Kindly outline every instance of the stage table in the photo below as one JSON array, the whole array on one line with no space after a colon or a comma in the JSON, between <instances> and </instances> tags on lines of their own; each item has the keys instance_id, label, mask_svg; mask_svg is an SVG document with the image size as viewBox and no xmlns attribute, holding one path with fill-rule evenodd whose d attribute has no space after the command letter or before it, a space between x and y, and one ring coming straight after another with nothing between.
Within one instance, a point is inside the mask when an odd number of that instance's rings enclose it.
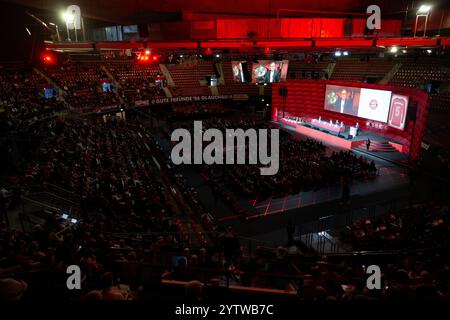
<instances>
[{"instance_id":1,"label":"stage table","mask_svg":"<svg viewBox=\"0 0 450 320\"><path fill-rule=\"evenodd\" d=\"M336 124L331 124L328 122L324 121L320 121L317 119L312 119L311 121L311 125L325 130L337 133L337 134L345 132L345 126L335 125Z\"/></svg>"}]
</instances>

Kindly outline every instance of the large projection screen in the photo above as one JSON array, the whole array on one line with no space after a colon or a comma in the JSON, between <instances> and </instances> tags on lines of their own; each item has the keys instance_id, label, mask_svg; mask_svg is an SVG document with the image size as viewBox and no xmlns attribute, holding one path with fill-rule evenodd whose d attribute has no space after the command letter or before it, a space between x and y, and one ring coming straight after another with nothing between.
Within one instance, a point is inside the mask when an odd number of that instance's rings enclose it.
<instances>
[{"instance_id":1,"label":"large projection screen","mask_svg":"<svg viewBox=\"0 0 450 320\"><path fill-rule=\"evenodd\" d=\"M357 116L361 89L356 87L341 86L331 85L327 85L326 88L324 107L326 110L349 115Z\"/></svg>"},{"instance_id":2,"label":"large projection screen","mask_svg":"<svg viewBox=\"0 0 450 320\"><path fill-rule=\"evenodd\" d=\"M361 88L360 98L358 112L358 117L364 118L385 123L387 123L389 112L390 102L392 93L391 91L377 90Z\"/></svg>"},{"instance_id":3,"label":"large projection screen","mask_svg":"<svg viewBox=\"0 0 450 320\"><path fill-rule=\"evenodd\" d=\"M258 60L258 63L253 63L252 68L252 82L257 84L266 83L274 83L284 81L286 81L287 73L289 62L288 60Z\"/></svg>"},{"instance_id":4,"label":"large projection screen","mask_svg":"<svg viewBox=\"0 0 450 320\"><path fill-rule=\"evenodd\" d=\"M246 62L244 61L233 61L231 62L232 66L233 76L233 81L243 83L248 82L252 79L248 79L247 75L245 71Z\"/></svg>"},{"instance_id":5,"label":"large projection screen","mask_svg":"<svg viewBox=\"0 0 450 320\"><path fill-rule=\"evenodd\" d=\"M345 86L327 85L325 97L324 108L326 110L359 117L380 122L387 123L388 119L392 92L390 91L361 88Z\"/></svg>"}]
</instances>

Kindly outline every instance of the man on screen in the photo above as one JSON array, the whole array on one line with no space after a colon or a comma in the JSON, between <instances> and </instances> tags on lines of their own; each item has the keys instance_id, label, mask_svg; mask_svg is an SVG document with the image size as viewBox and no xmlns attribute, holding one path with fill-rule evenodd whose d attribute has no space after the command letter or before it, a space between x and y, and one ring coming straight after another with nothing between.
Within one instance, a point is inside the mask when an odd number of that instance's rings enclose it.
<instances>
[{"instance_id":1,"label":"man on screen","mask_svg":"<svg viewBox=\"0 0 450 320\"><path fill-rule=\"evenodd\" d=\"M353 98L350 94L346 89L343 89L338 96L334 105L334 109L333 111L351 115L356 115L357 113L353 108Z\"/></svg>"},{"instance_id":2,"label":"man on screen","mask_svg":"<svg viewBox=\"0 0 450 320\"><path fill-rule=\"evenodd\" d=\"M240 64L235 64L233 65L233 69L234 81L241 82L245 82L245 79L244 74L242 68L242 64L238 63Z\"/></svg>"},{"instance_id":3,"label":"man on screen","mask_svg":"<svg viewBox=\"0 0 450 320\"><path fill-rule=\"evenodd\" d=\"M266 72L265 77L265 81L266 83L270 83L279 82L280 80L280 73L277 69L276 63L275 62L271 62L270 64L270 68L268 72Z\"/></svg>"}]
</instances>

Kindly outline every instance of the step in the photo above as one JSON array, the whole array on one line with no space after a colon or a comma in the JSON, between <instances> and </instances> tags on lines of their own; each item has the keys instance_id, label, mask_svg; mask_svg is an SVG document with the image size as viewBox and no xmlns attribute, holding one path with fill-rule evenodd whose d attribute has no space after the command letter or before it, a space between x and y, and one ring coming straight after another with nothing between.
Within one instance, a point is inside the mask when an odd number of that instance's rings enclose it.
<instances>
[{"instance_id":1,"label":"step","mask_svg":"<svg viewBox=\"0 0 450 320\"><path fill-rule=\"evenodd\" d=\"M370 147L368 151L377 152L396 152L397 150L396 148L392 146L389 142L383 141L385 142L375 141L371 141ZM365 150L367 151L366 145L366 141L361 141L361 142L355 149Z\"/></svg>"},{"instance_id":2,"label":"step","mask_svg":"<svg viewBox=\"0 0 450 320\"><path fill-rule=\"evenodd\" d=\"M364 147L357 147L353 149L362 151L379 152L398 152L397 149L393 148L372 148L371 146L369 150L368 150Z\"/></svg>"}]
</instances>

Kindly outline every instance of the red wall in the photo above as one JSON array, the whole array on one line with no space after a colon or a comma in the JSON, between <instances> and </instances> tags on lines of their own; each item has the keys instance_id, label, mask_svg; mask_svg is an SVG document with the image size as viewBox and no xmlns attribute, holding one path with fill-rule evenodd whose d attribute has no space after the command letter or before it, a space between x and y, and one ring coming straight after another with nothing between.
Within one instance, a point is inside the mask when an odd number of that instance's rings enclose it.
<instances>
[{"instance_id":1,"label":"red wall","mask_svg":"<svg viewBox=\"0 0 450 320\"><path fill-rule=\"evenodd\" d=\"M279 86L284 85L288 88L288 94L285 107L285 115L304 117L319 117L341 121L348 125L353 125L358 122L361 129L373 131L407 147L410 151L410 159L413 160L417 159L419 155L427 118L428 114L428 95L424 92L420 90L409 88L402 88L372 84L337 81L307 80L288 80L287 82L274 84L272 96L272 117L275 121L277 116L276 110L281 111L283 103L282 98L278 93ZM374 129L370 127L366 127L366 119L341 114L324 110L325 89L327 84L349 86L393 91L395 93L409 96L410 100L407 119L404 131L389 127L385 130Z\"/></svg>"},{"instance_id":2,"label":"red wall","mask_svg":"<svg viewBox=\"0 0 450 320\"><path fill-rule=\"evenodd\" d=\"M366 20L364 19L325 18L220 18L215 20L190 21L154 23L151 26L150 39L158 40L221 39L225 40L230 39L248 39L250 33L255 33L254 39L284 39L315 38L340 38L352 35L363 36ZM379 35L400 35L402 20L383 20L382 25ZM346 24L350 24L351 28L346 30Z\"/></svg>"}]
</instances>

